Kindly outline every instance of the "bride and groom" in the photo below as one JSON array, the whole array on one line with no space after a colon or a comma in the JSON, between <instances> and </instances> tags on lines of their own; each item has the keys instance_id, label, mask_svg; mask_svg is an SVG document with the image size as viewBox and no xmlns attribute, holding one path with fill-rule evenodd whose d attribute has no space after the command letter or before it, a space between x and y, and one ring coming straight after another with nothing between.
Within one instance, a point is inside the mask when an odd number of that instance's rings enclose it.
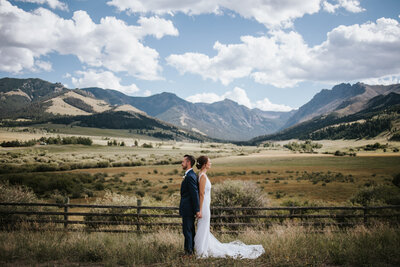
<instances>
[{"instance_id":1,"label":"bride and groom","mask_svg":"<svg viewBox=\"0 0 400 267\"><path fill-rule=\"evenodd\" d=\"M185 172L181 186L181 199L179 209L179 213L182 218L183 233L185 238L184 247L186 255L192 255L195 250L198 257L228 257L253 259L258 257L265 252L262 245L247 245L239 241L235 241L230 243L221 243L210 233L210 220L211 214L210 210L211 194L211 184L207 176L207 171L211 166L211 161L207 156L198 157L196 166L199 170L199 176L196 175L192 168L195 164L195 158L190 155L185 155L182 162L182 167ZM197 219L197 231L195 231L195 216Z\"/></svg>"}]
</instances>

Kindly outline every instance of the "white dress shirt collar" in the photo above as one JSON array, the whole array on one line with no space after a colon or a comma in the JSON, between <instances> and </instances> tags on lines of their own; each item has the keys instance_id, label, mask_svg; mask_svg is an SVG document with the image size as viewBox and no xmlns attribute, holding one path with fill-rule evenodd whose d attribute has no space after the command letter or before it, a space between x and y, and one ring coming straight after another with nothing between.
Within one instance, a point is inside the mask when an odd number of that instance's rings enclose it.
<instances>
[{"instance_id":1,"label":"white dress shirt collar","mask_svg":"<svg viewBox=\"0 0 400 267\"><path fill-rule=\"evenodd\" d=\"M188 169L185 173L185 177L189 171L193 169L194 168L192 168Z\"/></svg>"}]
</instances>

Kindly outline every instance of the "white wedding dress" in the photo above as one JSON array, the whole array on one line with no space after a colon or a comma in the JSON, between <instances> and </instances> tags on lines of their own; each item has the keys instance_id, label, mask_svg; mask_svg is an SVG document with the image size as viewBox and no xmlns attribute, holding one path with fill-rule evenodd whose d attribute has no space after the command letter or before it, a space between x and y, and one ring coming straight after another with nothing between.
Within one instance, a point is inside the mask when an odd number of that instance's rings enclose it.
<instances>
[{"instance_id":1,"label":"white wedding dress","mask_svg":"<svg viewBox=\"0 0 400 267\"><path fill-rule=\"evenodd\" d=\"M197 230L194 241L195 243L195 248L197 256L202 258L211 257L230 257L239 258L254 259L262 255L265 251L262 245L247 245L239 241L235 241L228 243L222 243L217 240L210 231L210 220L211 214L210 210L211 194L211 184L206 174L202 174L199 178L206 179L205 191L204 198L202 206L202 218L198 219Z\"/></svg>"}]
</instances>

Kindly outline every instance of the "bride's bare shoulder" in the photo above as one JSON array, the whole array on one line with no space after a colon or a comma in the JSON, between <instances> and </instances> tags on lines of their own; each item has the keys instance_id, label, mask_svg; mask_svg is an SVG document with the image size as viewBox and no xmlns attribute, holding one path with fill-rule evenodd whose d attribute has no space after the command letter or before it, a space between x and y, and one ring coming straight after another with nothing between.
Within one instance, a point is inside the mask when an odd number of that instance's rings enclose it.
<instances>
[{"instance_id":1,"label":"bride's bare shoulder","mask_svg":"<svg viewBox=\"0 0 400 267\"><path fill-rule=\"evenodd\" d=\"M207 173L199 173L198 179L200 180L202 177L207 178L208 178L206 174Z\"/></svg>"}]
</instances>

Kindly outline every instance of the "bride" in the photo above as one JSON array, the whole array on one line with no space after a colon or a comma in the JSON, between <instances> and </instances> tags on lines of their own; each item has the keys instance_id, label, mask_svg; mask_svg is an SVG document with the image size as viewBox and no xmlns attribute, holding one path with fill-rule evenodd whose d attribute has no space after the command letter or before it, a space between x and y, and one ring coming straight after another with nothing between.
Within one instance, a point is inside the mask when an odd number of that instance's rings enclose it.
<instances>
[{"instance_id":1,"label":"bride","mask_svg":"<svg viewBox=\"0 0 400 267\"><path fill-rule=\"evenodd\" d=\"M196 254L200 257L228 257L254 259L260 256L265 252L262 245L247 245L239 241L236 241L228 243L221 243L210 233L210 220L211 214L210 210L211 194L211 184L207 176L207 171L211 166L211 162L209 158L205 156L202 156L197 159L196 167L200 170L198 176L199 184L200 213L198 216L197 231L194 239Z\"/></svg>"}]
</instances>

